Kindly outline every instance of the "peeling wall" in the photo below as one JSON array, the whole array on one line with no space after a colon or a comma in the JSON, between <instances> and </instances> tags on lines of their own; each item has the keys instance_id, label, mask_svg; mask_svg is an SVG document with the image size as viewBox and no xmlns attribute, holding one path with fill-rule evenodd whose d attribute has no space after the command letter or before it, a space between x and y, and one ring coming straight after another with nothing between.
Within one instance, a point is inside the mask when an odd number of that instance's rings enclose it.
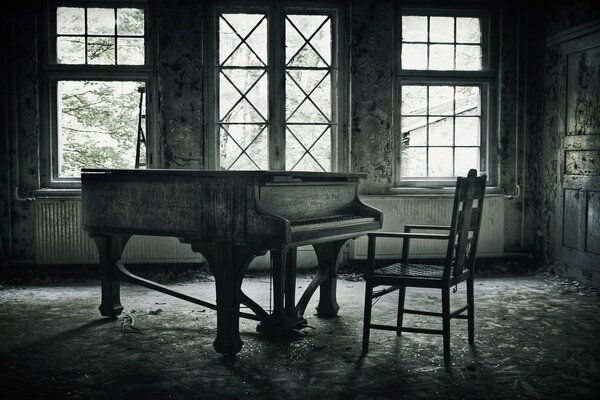
<instances>
[{"instance_id":1,"label":"peeling wall","mask_svg":"<svg viewBox=\"0 0 600 400\"><path fill-rule=\"evenodd\" d=\"M497 143L498 185L510 197L505 199L505 242L507 251L534 251L550 260L553 236L553 209L556 192L558 131L554 113L556 109L557 76L562 67L552 49L545 49L545 36L587 21L598 15L593 1L578 2L576 7L566 1L544 2L494 1L502 6L503 18L501 45L501 78ZM18 185L18 198L31 197L39 185L40 136L46 133L40 131L38 39L40 7L45 3L33 0L11 0L5 6L5 19L16 26L9 29L7 42L12 50L3 75L10 87L3 91L12 96L0 110L4 121L2 144L8 144L9 160L2 160L9 168L0 169L0 215L3 219L0 233L6 255L16 260L31 260L35 258L31 202L16 199L13 188ZM152 2L155 19L155 75L152 101L156 116L151 137L154 142L154 166L168 168L201 168L205 166L204 95L203 24L204 2L191 0L157 0ZM396 1L353 0L348 2L350 12L351 40L350 162L352 170L369 174L362 192L374 194L386 193L393 184L394 140L393 132L394 86L394 30Z\"/></svg>"},{"instance_id":2,"label":"peeling wall","mask_svg":"<svg viewBox=\"0 0 600 400\"><path fill-rule=\"evenodd\" d=\"M203 94L202 26L203 6L202 2L191 0L179 0L177 1L159 1L157 9L158 27L158 106L159 128L163 159L158 165L167 168L203 168L203 135L204 131Z\"/></svg>"},{"instance_id":3,"label":"peeling wall","mask_svg":"<svg viewBox=\"0 0 600 400\"><path fill-rule=\"evenodd\" d=\"M28 200L34 190L39 188L39 145L40 117L38 97L39 90L37 40L39 25L37 19L30 17L37 14L37 2L30 0L23 0L5 5L15 17L8 24L7 75L8 115L2 117L8 121L8 158L9 170L0 172L3 176L1 180L12 183L6 189L9 199L3 199L6 205L3 214L8 214L11 224L3 226L2 237L6 237L5 253L16 258L30 259L34 257L33 212L32 202Z\"/></svg>"},{"instance_id":4,"label":"peeling wall","mask_svg":"<svg viewBox=\"0 0 600 400\"><path fill-rule=\"evenodd\" d=\"M392 126L393 122L393 82L394 54L393 50L394 14L393 2L367 0L365 1L354 1L352 6L351 81L351 116L352 120L351 143L351 166L354 171L368 173L368 178L362 189L365 194L385 193L393 183L392 171L394 159L393 154L394 142Z\"/></svg>"}]
</instances>

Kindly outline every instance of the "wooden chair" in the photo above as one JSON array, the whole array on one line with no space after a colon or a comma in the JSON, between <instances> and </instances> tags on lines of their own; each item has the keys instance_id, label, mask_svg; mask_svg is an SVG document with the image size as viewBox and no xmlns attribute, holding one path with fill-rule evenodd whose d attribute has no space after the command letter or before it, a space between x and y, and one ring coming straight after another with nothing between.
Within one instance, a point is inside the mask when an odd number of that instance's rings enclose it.
<instances>
[{"instance_id":1,"label":"wooden chair","mask_svg":"<svg viewBox=\"0 0 600 400\"><path fill-rule=\"evenodd\" d=\"M374 232L368 234L368 263L365 278L366 282L363 339L363 354L368 350L370 329L375 329L395 331L399 335L403 332L438 334L443 335L443 347L444 359L447 364L450 358L450 319L455 318L468 319L468 338L470 346L474 344L474 320L473 271L483 208L486 179L485 175L477 176L476 170L471 169L466 177L457 178L451 222L449 226L431 225L406 225L403 232ZM409 261L411 239L436 240L447 241L446 255L441 265L416 264ZM442 313L408 309L404 307L407 287L434 288L441 289ZM396 325L384 325L371 323L371 313L373 305L380 297L399 290L398 310ZM377 238L388 238L403 239L401 262L382 264L376 257L375 251ZM428 329L403 326L403 314L412 314L442 317L442 329ZM463 281L467 281L467 305L455 311L450 311L450 289ZM438 231L441 233L420 233L415 231ZM373 288L384 286L375 292Z\"/></svg>"}]
</instances>

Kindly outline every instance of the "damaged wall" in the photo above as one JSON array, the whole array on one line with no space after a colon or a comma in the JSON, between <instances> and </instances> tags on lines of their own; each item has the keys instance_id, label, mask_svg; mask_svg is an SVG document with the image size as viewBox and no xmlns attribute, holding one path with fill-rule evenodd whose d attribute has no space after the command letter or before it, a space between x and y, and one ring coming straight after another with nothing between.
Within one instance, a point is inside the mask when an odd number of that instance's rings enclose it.
<instances>
[{"instance_id":1,"label":"damaged wall","mask_svg":"<svg viewBox=\"0 0 600 400\"><path fill-rule=\"evenodd\" d=\"M493 50L501 54L497 142L498 184L505 195L505 247L508 252L536 251L546 254L551 246L551 208L556 178L556 139L552 135L553 85L542 80L543 75L549 83L555 68L551 51L544 50L543 37L591 17L591 9L572 10L567 2L558 2L547 10L541 20L535 2L528 3L529 11L517 1L483 2L500 5L502 12L501 47ZM5 255L12 260L35 260L32 205L26 198L32 197L46 172L40 170L40 119L38 43L42 2L33 0L7 2L4 18L11 26L3 24L9 58L3 72L3 93L8 93L0 111L4 117L2 145L8 156L3 162L9 167L0 169L0 215L3 219L0 233ZM152 3L156 39L154 67L155 75L151 107L156 113L152 132L154 165L169 168L201 168L206 166L203 64L203 2L191 0L157 0ZM396 1L354 0L349 2L351 34L350 164L352 170L369 174L362 191L374 194L388 193L393 184L394 138L393 134L394 84L394 30ZM537 101L539 93L543 93L543 102ZM547 67L537 59L541 54ZM18 186L18 199L13 190Z\"/></svg>"}]
</instances>

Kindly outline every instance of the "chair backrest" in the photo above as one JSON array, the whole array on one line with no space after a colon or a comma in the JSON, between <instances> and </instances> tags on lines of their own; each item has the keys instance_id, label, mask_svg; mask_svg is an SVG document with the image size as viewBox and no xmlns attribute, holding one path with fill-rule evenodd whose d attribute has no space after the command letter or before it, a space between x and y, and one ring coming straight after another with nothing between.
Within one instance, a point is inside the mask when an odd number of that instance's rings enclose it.
<instances>
[{"instance_id":1,"label":"chair backrest","mask_svg":"<svg viewBox=\"0 0 600 400\"><path fill-rule=\"evenodd\" d=\"M474 265L482 216L485 191L487 178L486 175L477 176L477 170L471 169L466 177L458 177L457 180L450 231L451 239L448 244L446 259L447 262L444 274L446 279L461 274L465 268L472 269Z\"/></svg>"}]
</instances>

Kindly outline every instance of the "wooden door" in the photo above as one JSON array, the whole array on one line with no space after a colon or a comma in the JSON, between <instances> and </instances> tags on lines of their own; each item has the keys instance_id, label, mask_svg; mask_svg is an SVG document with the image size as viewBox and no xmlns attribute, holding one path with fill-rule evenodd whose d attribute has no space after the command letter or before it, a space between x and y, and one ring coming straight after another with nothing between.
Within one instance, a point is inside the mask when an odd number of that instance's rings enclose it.
<instances>
[{"instance_id":1,"label":"wooden door","mask_svg":"<svg viewBox=\"0 0 600 400\"><path fill-rule=\"evenodd\" d=\"M556 202L557 229L555 238L556 252L556 260L565 264L579 278L593 282L595 287L600 285L600 22L570 31L559 44L562 69L560 75L562 80L558 110L559 130L562 138L559 152L560 170L558 174L558 194Z\"/></svg>"}]
</instances>

